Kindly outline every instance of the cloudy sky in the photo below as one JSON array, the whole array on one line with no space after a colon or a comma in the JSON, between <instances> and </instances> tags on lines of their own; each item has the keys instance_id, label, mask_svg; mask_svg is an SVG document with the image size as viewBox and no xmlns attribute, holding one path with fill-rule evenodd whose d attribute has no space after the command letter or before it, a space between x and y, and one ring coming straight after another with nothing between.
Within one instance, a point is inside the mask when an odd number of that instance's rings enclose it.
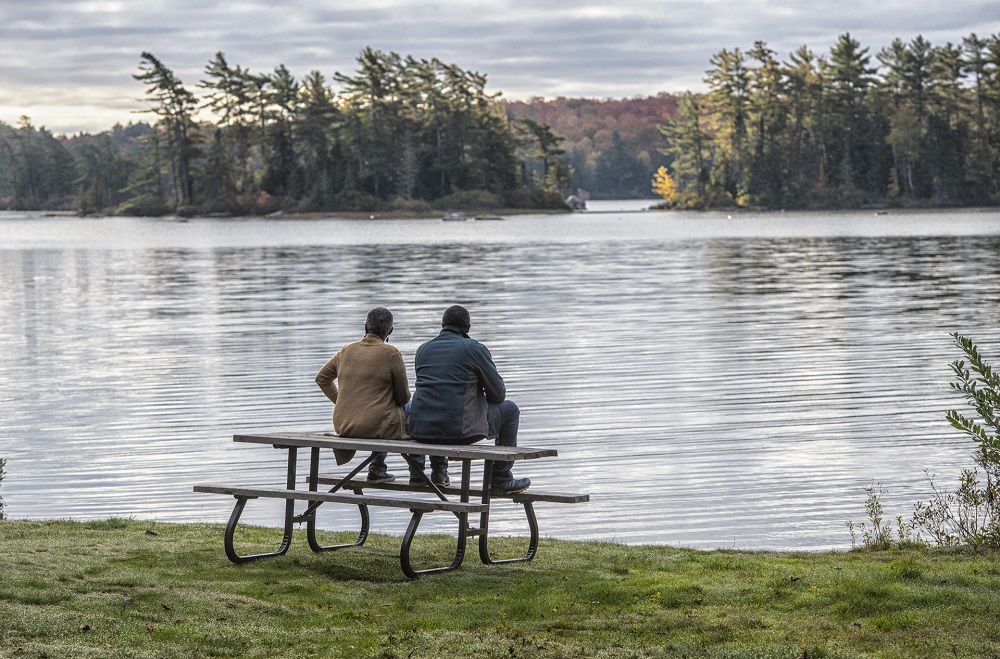
<instances>
[{"instance_id":1,"label":"cloudy sky","mask_svg":"<svg viewBox=\"0 0 1000 659\"><path fill-rule=\"evenodd\" d=\"M510 99L565 96L624 97L703 89L702 78L711 54L722 48L748 48L762 39L782 57L803 44L825 55L841 33L849 32L874 53L898 36L907 41L920 34L936 45L958 42L973 31L981 36L1000 33L1000 3L996 0L860 0L553 0L544 3L515 0L248 0L229 2L214 0L0 0L0 120L14 125L22 114L55 133L96 132L142 117L132 113L144 107L142 85L133 79L142 50L154 53L194 92L207 62L220 50L231 64L266 73L283 63L299 79L315 68L331 78L334 72L352 73L358 53L366 46L427 59L435 57L488 75L489 88Z\"/></svg>"}]
</instances>

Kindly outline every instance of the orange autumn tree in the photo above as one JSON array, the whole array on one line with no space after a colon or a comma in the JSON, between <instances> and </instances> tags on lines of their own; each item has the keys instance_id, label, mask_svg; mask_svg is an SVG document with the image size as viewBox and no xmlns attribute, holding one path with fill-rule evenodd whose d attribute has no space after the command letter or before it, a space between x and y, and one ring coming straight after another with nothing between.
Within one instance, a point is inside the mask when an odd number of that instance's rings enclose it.
<instances>
[{"instance_id":1,"label":"orange autumn tree","mask_svg":"<svg viewBox=\"0 0 1000 659\"><path fill-rule=\"evenodd\" d=\"M665 203L672 204L677 199L677 185L664 166L660 166L656 172L652 181L652 191L662 197Z\"/></svg>"}]
</instances>

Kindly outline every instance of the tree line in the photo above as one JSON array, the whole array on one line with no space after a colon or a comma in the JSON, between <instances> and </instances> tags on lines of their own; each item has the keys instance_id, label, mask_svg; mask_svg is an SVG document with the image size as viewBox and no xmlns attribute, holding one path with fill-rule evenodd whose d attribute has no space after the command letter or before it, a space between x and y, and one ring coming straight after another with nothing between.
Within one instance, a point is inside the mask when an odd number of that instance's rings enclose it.
<instances>
[{"instance_id":1,"label":"tree line","mask_svg":"<svg viewBox=\"0 0 1000 659\"><path fill-rule=\"evenodd\" d=\"M712 56L706 76L707 93L618 100L564 99L505 102L486 88L486 76L441 62L364 49L357 59L357 71L328 80L317 70L298 81L283 65L262 74L229 63L221 52L208 62L193 92L156 56L143 52L136 78L145 88L150 119L95 135L57 136L23 118L13 127L0 122L0 208L33 209L75 208L84 213L267 213L279 210L309 211L503 207L561 207L564 195L583 187L596 198L647 196L653 188L675 207L741 206L772 208L823 208L898 205L994 205L1000 203L1000 36L967 36L958 44L933 45L920 35L907 43L899 39L875 53L845 33L825 56L802 47L782 61L761 41L747 51L724 49Z\"/></svg>"},{"instance_id":2,"label":"tree line","mask_svg":"<svg viewBox=\"0 0 1000 659\"><path fill-rule=\"evenodd\" d=\"M80 212L155 215L167 213L268 213L277 211L392 210L420 211L435 208L564 207L561 190L569 189L569 171L557 138L546 125L529 119L509 118L497 93L486 91L487 76L436 60L424 60L366 48L359 56L355 73L333 75L338 91L316 69L299 81L281 64L270 73L257 73L229 62L221 51L206 64L198 95L153 53L143 52L135 79L144 86L150 120L100 134L60 138L22 118L16 127L0 123L0 206L16 209L64 208L74 204ZM205 112L213 121L199 118Z\"/></svg>"},{"instance_id":3,"label":"tree line","mask_svg":"<svg viewBox=\"0 0 1000 659\"><path fill-rule=\"evenodd\" d=\"M712 56L706 74L707 94L684 94L676 117L660 127L668 145L662 151L672 159L653 184L671 206L695 208L732 205L773 208L820 207L857 207L867 205L991 205L1000 203L1000 34L981 39L972 33L960 43L935 46L920 35L908 42L897 39L874 54L848 33L841 35L827 56L817 55L804 46L782 62L764 42L757 41L750 50L724 49Z\"/></svg>"}]
</instances>

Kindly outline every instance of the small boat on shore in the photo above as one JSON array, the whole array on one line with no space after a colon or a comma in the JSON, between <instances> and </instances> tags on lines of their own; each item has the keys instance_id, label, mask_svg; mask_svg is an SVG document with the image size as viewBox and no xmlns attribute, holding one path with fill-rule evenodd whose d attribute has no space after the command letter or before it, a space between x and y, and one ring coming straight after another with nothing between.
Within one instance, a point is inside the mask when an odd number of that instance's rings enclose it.
<instances>
[{"instance_id":1,"label":"small boat on shore","mask_svg":"<svg viewBox=\"0 0 1000 659\"><path fill-rule=\"evenodd\" d=\"M443 221L465 221L467 218L464 212L460 211L451 211L444 214L442 218Z\"/></svg>"}]
</instances>

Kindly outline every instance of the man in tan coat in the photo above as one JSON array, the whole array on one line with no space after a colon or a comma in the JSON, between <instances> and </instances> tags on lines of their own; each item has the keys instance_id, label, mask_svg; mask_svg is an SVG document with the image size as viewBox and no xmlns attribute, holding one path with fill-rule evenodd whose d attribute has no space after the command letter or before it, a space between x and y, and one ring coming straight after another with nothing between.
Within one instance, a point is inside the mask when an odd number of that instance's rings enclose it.
<instances>
[{"instance_id":1,"label":"man in tan coat","mask_svg":"<svg viewBox=\"0 0 1000 659\"><path fill-rule=\"evenodd\" d=\"M375 307L368 312L365 325L365 337L361 340L344 346L318 373L315 380L326 396L334 403L333 422L335 430L339 436L371 439L401 439L407 436L403 406L411 399L404 362L399 350L385 342L393 329L393 317L390 311L382 307ZM384 453L376 453L369 467L368 480L374 482L386 482L394 480L395 476L387 472Z\"/></svg>"}]
</instances>

